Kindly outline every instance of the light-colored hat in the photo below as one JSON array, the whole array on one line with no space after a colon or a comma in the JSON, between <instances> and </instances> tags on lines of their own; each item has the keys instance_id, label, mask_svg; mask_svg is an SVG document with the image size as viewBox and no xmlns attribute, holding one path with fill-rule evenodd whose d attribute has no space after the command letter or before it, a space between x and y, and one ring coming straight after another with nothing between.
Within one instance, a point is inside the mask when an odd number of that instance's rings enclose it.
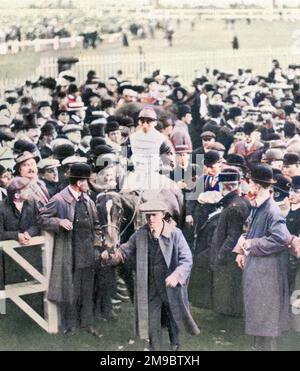
<instances>
[{"instance_id":1,"label":"light-colored hat","mask_svg":"<svg viewBox=\"0 0 300 371\"><path fill-rule=\"evenodd\" d=\"M74 146L73 145L73 144L70 140L63 138L58 138L54 140L51 143L51 150L54 151L54 150L57 146L64 145L66 144Z\"/></svg>"},{"instance_id":2,"label":"light-colored hat","mask_svg":"<svg viewBox=\"0 0 300 371\"><path fill-rule=\"evenodd\" d=\"M149 118L155 120L157 120L157 115L154 109L150 106L146 106L140 111L139 116L139 118Z\"/></svg>"},{"instance_id":3,"label":"light-colored hat","mask_svg":"<svg viewBox=\"0 0 300 371\"><path fill-rule=\"evenodd\" d=\"M202 204L217 204L223 197L220 192L216 191L207 191L202 193L201 193L198 198L198 202Z\"/></svg>"},{"instance_id":4,"label":"light-colored hat","mask_svg":"<svg viewBox=\"0 0 300 371\"><path fill-rule=\"evenodd\" d=\"M274 148L267 150L263 157L261 162L265 163L269 163L273 161L283 161L283 154L282 150L281 150L277 148Z\"/></svg>"},{"instance_id":5,"label":"light-colored hat","mask_svg":"<svg viewBox=\"0 0 300 371\"><path fill-rule=\"evenodd\" d=\"M83 130L82 126L74 124L66 124L68 125L64 125L62 129L62 132L66 134L66 133L78 131L82 131Z\"/></svg>"},{"instance_id":6,"label":"light-colored hat","mask_svg":"<svg viewBox=\"0 0 300 371\"><path fill-rule=\"evenodd\" d=\"M158 200L149 200L149 201L144 203L139 207L139 211L144 213L149 214L160 212L160 211L165 212L167 209L167 207L162 201Z\"/></svg>"},{"instance_id":7,"label":"light-colored hat","mask_svg":"<svg viewBox=\"0 0 300 371\"><path fill-rule=\"evenodd\" d=\"M46 159L42 159L38 164L38 169L40 170L44 170L49 169L56 168L61 166L59 161L55 159L49 158L44 158Z\"/></svg>"},{"instance_id":8,"label":"light-colored hat","mask_svg":"<svg viewBox=\"0 0 300 371\"><path fill-rule=\"evenodd\" d=\"M67 111L68 110L69 111L73 111L86 110L87 108L84 104L83 102L72 102L68 103Z\"/></svg>"},{"instance_id":9,"label":"light-colored hat","mask_svg":"<svg viewBox=\"0 0 300 371\"><path fill-rule=\"evenodd\" d=\"M62 164L63 166L76 164L81 163L87 163L87 158L85 157L74 156L70 156L66 158L62 161Z\"/></svg>"},{"instance_id":10,"label":"light-colored hat","mask_svg":"<svg viewBox=\"0 0 300 371\"><path fill-rule=\"evenodd\" d=\"M37 163L39 161L39 157L34 153L28 151L24 151L23 153L17 156L15 160L16 164L19 164L26 161L30 159L35 159Z\"/></svg>"}]
</instances>

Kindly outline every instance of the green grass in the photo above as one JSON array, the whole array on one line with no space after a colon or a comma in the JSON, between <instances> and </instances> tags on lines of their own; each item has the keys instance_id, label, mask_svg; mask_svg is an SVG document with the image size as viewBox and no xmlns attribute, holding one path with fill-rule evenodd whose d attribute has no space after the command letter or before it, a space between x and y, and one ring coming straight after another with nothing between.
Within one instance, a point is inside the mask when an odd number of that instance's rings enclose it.
<instances>
[{"instance_id":1,"label":"green grass","mask_svg":"<svg viewBox=\"0 0 300 371\"><path fill-rule=\"evenodd\" d=\"M129 345L129 340L133 338L133 326L134 322L133 309L130 304L123 305L123 309L117 322L98 322L97 327L104 336L100 339L96 338L84 332L79 332L74 335L50 335L45 332L12 303L8 302L7 309L7 315L0 315L0 350L47 351L138 351L144 350L144 342L135 339L134 345ZM189 351L247 351L252 349L252 339L244 334L244 327L242 319L232 318L218 315L210 311L192 308L193 315L202 332L200 336L195 337L185 336L181 338L181 349ZM280 350L284 351L291 350L299 350L300 338L300 334L293 333L289 333L282 338L280 344ZM167 334L164 330L164 343L167 348Z\"/></svg>"},{"instance_id":2,"label":"green grass","mask_svg":"<svg viewBox=\"0 0 300 371\"><path fill-rule=\"evenodd\" d=\"M174 46L171 52L182 53L187 53L196 50L205 50L230 49L233 36L235 32L239 39L241 49L246 48L290 47L292 43L292 33L300 28L297 22L273 22L253 21L249 27L244 21L237 22L235 30L225 30L224 22L208 21L204 21L198 23L194 32L190 32L190 23L182 22L180 29L175 33L174 40ZM84 55L109 55L134 53L138 53L138 47L141 46L145 53L152 53L171 50L172 49L167 47L167 43L160 31L156 36L156 40L130 40L130 48L123 48L120 41L116 41L112 43L105 42L99 46L96 50L86 50L79 48L71 50L49 51L37 53L31 52L23 52L16 55L0 56L0 78L26 78L31 75L39 64L40 58L50 56L75 56L80 57Z\"/></svg>"}]
</instances>

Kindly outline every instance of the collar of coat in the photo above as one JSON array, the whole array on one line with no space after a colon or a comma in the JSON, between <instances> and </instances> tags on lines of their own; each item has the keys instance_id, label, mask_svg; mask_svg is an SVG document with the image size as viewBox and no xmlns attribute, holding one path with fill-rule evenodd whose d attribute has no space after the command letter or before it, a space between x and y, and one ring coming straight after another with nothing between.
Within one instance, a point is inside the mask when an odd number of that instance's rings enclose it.
<instances>
[{"instance_id":1,"label":"collar of coat","mask_svg":"<svg viewBox=\"0 0 300 371\"><path fill-rule=\"evenodd\" d=\"M68 185L66 188L62 190L60 194L61 194L62 197L66 202L71 203L75 201L74 196L72 195ZM90 200L89 199L88 195L84 193L83 196L84 200L86 201Z\"/></svg>"},{"instance_id":2,"label":"collar of coat","mask_svg":"<svg viewBox=\"0 0 300 371\"><path fill-rule=\"evenodd\" d=\"M220 202L220 205L226 208L233 200L237 195L238 197L238 191L233 191L231 192L225 196L223 198Z\"/></svg>"},{"instance_id":3,"label":"collar of coat","mask_svg":"<svg viewBox=\"0 0 300 371\"><path fill-rule=\"evenodd\" d=\"M169 223L165 221L163 221L164 224L163 229L161 233L160 237L162 236L169 239L171 236L172 232L174 232L176 227L177 226L173 223ZM146 226L148 230L150 230L147 224Z\"/></svg>"}]
</instances>

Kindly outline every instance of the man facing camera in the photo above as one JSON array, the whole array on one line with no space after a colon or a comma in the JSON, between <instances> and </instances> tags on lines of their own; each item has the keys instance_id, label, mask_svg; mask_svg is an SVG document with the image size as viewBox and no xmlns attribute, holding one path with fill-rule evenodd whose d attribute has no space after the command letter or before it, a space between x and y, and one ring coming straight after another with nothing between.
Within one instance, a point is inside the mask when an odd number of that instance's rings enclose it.
<instances>
[{"instance_id":1,"label":"man facing camera","mask_svg":"<svg viewBox=\"0 0 300 371\"><path fill-rule=\"evenodd\" d=\"M140 211L146 214L147 223L130 237L128 242L122 245L115 254L111 255L106 252L102 253L102 258L107 261L110 257L113 264L132 260L136 267L136 295L137 331L139 336L143 339L150 339L150 350L161 350L161 321L163 308L166 315L172 349L177 350L179 346L178 334L182 329L195 336L201 332L193 319L189 310L189 306L187 290L187 285L192 266L192 255L189 247L181 231L164 220L164 214L167 207L159 201L155 200L141 205Z\"/></svg>"}]
</instances>

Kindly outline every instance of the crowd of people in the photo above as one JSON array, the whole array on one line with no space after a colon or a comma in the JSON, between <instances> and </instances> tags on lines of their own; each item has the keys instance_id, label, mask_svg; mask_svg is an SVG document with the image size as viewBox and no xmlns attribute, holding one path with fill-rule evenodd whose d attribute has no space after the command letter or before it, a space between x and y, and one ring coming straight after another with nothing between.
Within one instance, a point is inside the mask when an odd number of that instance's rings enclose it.
<instances>
[{"instance_id":1,"label":"crowd of people","mask_svg":"<svg viewBox=\"0 0 300 371\"><path fill-rule=\"evenodd\" d=\"M299 300L295 292L300 289L299 252L300 212L300 65L290 65L285 71L275 59L271 71L265 76L257 76L250 70L241 70L236 75L217 70L210 70L193 81L192 88L183 87L175 77L155 71L138 86L112 75L107 81L102 81L95 71L89 71L86 81L81 84L71 70L63 70L56 79L46 77L5 92L0 108L0 240L17 240L22 245L30 245L30 239L45 230L55 234L55 246L48 298L59 305L62 313L62 331L69 333L81 327L98 336L93 319L116 320L122 300L132 300L137 289L138 295L139 333L149 338L152 349L160 349L160 318L163 311L173 350L179 347L178 330L183 327L193 334L199 334L199 330L190 313L186 288L191 273L190 294L193 304L229 316L245 316L246 334L255 336L255 349L260 350L275 349L277 338L292 326L299 331ZM133 200L133 212L129 217L116 195ZM120 237L122 218L132 228L126 239ZM136 259L136 290L131 282L130 273L134 268L131 261ZM146 214L146 226L140 216L140 212ZM149 304L149 313L145 314L145 299ZM148 282L143 274L146 270L149 276ZM118 234L119 240L115 242L113 235ZM290 308L290 296L294 299Z\"/></svg>"}]
</instances>

